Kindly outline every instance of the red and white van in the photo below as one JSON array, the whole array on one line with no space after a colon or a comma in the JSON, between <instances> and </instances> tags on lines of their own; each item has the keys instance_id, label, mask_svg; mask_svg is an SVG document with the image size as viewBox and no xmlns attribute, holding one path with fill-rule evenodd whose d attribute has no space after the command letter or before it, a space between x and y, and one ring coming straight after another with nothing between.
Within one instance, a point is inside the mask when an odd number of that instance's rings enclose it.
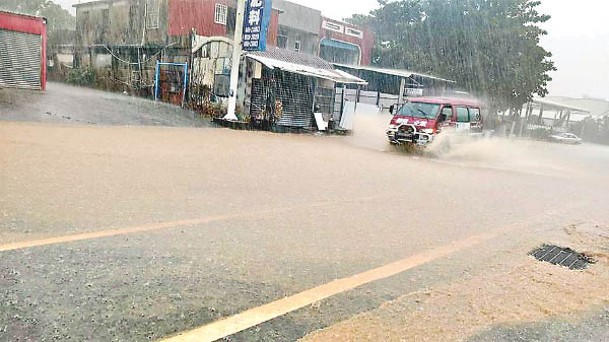
<instances>
[{"instance_id":1,"label":"red and white van","mask_svg":"<svg viewBox=\"0 0 609 342\"><path fill-rule=\"evenodd\" d=\"M386 133L390 142L397 145L402 144L429 145L441 132L450 131L458 134L477 135L483 135L483 121L480 104L475 100L427 97L422 98L412 98L395 112Z\"/></svg>"}]
</instances>

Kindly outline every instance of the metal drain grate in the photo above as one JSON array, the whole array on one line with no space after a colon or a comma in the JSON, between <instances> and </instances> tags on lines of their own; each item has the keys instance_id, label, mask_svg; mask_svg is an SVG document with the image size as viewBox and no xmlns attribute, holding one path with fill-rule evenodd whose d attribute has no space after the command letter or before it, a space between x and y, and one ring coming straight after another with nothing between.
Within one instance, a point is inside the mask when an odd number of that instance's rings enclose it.
<instances>
[{"instance_id":1,"label":"metal drain grate","mask_svg":"<svg viewBox=\"0 0 609 342\"><path fill-rule=\"evenodd\" d=\"M585 270L591 264L595 264L594 260L584 254L578 253L570 249L551 245L543 245L542 247L531 252L530 255L540 261L551 263L551 264L566 267L572 270Z\"/></svg>"}]
</instances>

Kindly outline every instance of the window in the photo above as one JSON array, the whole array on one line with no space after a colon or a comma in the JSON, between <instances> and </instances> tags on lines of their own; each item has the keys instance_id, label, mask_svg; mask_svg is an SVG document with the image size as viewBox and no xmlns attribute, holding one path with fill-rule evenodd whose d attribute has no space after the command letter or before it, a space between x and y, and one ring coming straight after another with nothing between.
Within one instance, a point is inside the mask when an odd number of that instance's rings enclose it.
<instances>
[{"instance_id":1,"label":"window","mask_svg":"<svg viewBox=\"0 0 609 342\"><path fill-rule=\"evenodd\" d=\"M81 24L83 27L87 27L89 25L90 13L87 11L83 11L81 15L82 19Z\"/></svg>"},{"instance_id":2,"label":"window","mask_svg":"<svg viewBox=\"0 0 609 342\"><path fill-rule=\"evenodd\" d=\"M480 109L476 108L469 108L470 118L471 121L474 122L480 122L481 120L481 116Z\"/></svg>"},{"instance_id":3,"label":"window","mask_svg":"<svg viewBox=\"0 0 609 342\"><path fill-rule=\"evenodd\" d=\"M470 122L469 117L469 112L467 108L461 107L457 107L457 122L462 123L466 123Z\"/></svg>"},{"instance_id":4,"label":"window","mask_svg":"<svg viewBox=\"0 0 609 342\"><path fill-rule=\"evenodd\" d=\"M228 8L226 5L219 4L215 4L215 23L225 25L227 24Z\"/></svg>"},{"instance_id":5,"label":"window","mask_svg":"<svg viewBox=\"0 0 609 342\"><path fill-rule=\"evenodd\" d=\"M160 5L160 0L147 0L146 5L146 29L159 29Z\"/></svg>"},{"instance_id":6,"label":"window","mask_svg":"<svg viewBox=\"0 0 609 342\"><path fill-rule=\"evenodd\" d=\"M101 31L102 35L106 33L109 29L110 25L110 22L109 9L103 9L102 12L102 27Z\"/></svg>"},{"instance_id":7,"label":"window","mask_svg":"<svg viewBox=\"0 0 609 342\"><path fill-rule=\"evenodd\" d=\"M233 8L229 7L227 13L227 21L226 25L227 27L227 33L229 37L233 37L235 32L236 22L236 15L237 11L236 8Z\"/></svg>"},{"instance_id":8,"label":"window","mask_svg":"<svg viewBox=\"0 0 609 342\"><path fill-rule=\"evenodd\" d=\"M295 41L294 48L294 49L296 52L300 52L301 46L301 42L299 41Z\"/></svg>"},{"instance_id":9,"label":"window","mask_svg":"<svg viewBox=\"0 0 609 342\"><path fill-rule=\"evenodd\" d=\"M286 49L288 44L288 28L284 26L279 26L277 41L277 47L282 49Z\"/></svg>"},{"instance_id":10,"label":"window","mask_svg":"<svg viewBox=\"0 0 609 342\"><path fill-rule=\"evenodd\" d=\"M286 49L287 47L287 36L278 36L277 41L277 47L282 49Z\"/></svg>"},{"instance_id":11,"label":"window","mask_svg":"<svg viewBox=\"0 0 609 342\"><path fill-rule=\"evenodd\" d=\"M443 116L443 118L439 118L443 120L443 122L451 122L453 117L453 114L452 107L448 106L446 108L445 106L442 110L441 116Z\"/></svg>"},{"instance_id":12,"label":"window","mask_svg":"<svg viewBox=\"0 0 609 342\"><path fill-rule=\"evenodd\" d=\"M417 102L408 102L399 111L398 115L424 119L435 119L438 114L440 109L440 105L436 104L425 103Z\"/></svg>"},{"instance_id":13,"label":"window","mask_svg":"<svg viewBox=\"0 0 609 342\"><path fill-rule=\"evenodd\" d=\"M89 28L90 24L89 23L90 17L88 11L79 11L77 17L77 24L76 39L78 43L84 45L91 44Z\"/></svg>"}]
</instances>

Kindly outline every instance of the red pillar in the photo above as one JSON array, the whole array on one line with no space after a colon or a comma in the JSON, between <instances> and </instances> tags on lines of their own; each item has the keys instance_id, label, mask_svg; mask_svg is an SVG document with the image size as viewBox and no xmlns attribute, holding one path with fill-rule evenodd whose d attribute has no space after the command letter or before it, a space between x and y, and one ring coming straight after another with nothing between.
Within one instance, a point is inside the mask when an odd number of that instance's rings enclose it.
<instances>
[{"instance_id":1,"label":"red pillar","mask_svg":"<svg viewBox=\"0 0 609 342\"><path fill-rule=\"evenodd\" d=\"M47 76L47 32L46 19L43 26L42 24L41 36L42 34L42 51L41 72L41 88L44 92L46 90Z\"/></svg>"}]
</instances>

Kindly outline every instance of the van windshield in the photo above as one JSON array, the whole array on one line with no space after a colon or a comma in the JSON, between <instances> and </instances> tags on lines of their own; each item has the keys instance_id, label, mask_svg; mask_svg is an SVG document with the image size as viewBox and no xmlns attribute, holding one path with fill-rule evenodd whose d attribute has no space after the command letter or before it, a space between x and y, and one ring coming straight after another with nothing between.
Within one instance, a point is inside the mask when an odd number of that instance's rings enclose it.
<instances>
[{"instance_id":1,"label":"van windshield","mask_svg":"<svg viewBox=\"0 0 609 342\"><path fill-rule=\"evenodd\" d=\"M399 110L398 115L403 116L407 116L417 118L431 119L435 119L439 112L440 106L439 104L435 104L416 102L407 103Z\"/></svg>"}]
</instances>

